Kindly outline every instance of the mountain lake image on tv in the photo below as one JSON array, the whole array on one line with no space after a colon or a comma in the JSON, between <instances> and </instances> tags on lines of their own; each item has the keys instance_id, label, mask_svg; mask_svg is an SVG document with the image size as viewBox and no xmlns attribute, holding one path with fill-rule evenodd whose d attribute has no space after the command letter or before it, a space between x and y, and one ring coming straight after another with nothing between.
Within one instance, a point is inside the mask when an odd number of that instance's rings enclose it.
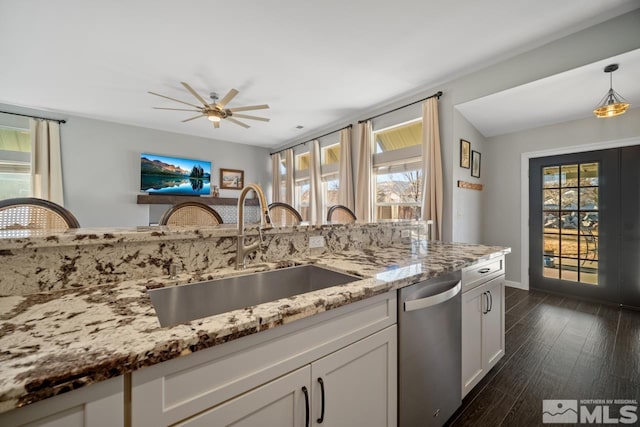
<instances>
[{"instance_id":1,"label":"mountain lake image on tv","mask_svg":"<svg viewBox=\"0 0 640 427\"><path fill-rule=\"evenodd\" d=\"M198 195L210 195L211 162L206 161L171 157L166 156L142 153L141 156L141 191L151 194Z\"/></svg>"}]
</instances>

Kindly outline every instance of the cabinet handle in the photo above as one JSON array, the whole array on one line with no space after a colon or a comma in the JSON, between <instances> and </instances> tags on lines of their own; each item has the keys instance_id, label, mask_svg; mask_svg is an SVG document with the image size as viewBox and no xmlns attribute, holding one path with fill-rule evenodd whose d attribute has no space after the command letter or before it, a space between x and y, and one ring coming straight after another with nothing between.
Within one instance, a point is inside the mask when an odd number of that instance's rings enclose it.
<instances>
[{"instance_id":1,"label":"cabinet handle","mask_svg":"<svg viewBox=\"0 0 640 427\"><path fill-rule=\"evenodd\" d=\"M477 271L482 274L483 274L487 273L491 271L491 268L483 268Z\"/></svg>"},{"instance_id":2,"label":"cabinet handle","mask_svg":"<svg viewBox=\"0 0 640 427\"><path fill-rule=\"evenodd\" d=\"M305 416L305 427L309 427L310 417L309 398L308 391L305 385L302 388L302 392L304 393L305 401L305 411L306 409Z\"/></svg>"},{"instance_id":3,"label":"cabinet handle","mask_svg":"<svg viewBox=\"0 0 640 427\"><path fill-rule=\"evenodd\" d=\"M486 314L488 313L489 299L487 293L488 292L483 292L482 295L484 297L481 301L481 306L482 314ZM485 301L484 308L482 306L482 301L484 300Z\"/></svg>"},{"instance_id":4,"label":"cabinet handle","mask_svg":"<svg viewBox=\"0 0 640 427\"><path fill-rule=\"evenodd\" d=\"M321 377L317 377L319 378L317 380L320 385L321 389L321 412L320 416L317 420L318 425L319 424L323 423L324 419L325 409L325 394L324 383Z\"/></svg>"},{"instance_id":5,"label":"cabinet handle","mask_svg":"<svg viewBox=\"0 0 640 427\"><path fill-rule=\"evenodd\" d=\"M488 312L491 312L493 307L493 302L492 295L491 291L488 291L488 295L490 300L490 304L489 307Z\"/></svg>"}]
</instances>

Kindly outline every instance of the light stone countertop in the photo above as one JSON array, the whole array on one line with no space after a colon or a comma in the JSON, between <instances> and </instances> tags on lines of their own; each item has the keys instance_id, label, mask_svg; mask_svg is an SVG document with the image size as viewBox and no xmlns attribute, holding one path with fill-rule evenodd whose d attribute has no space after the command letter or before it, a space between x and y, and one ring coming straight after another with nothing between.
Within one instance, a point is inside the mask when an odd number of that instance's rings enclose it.
<instances>
[{"instance_id":1,"label":"light stone countertop","mask_svg":"<svg viewBox=\"0 0 640 427\"><path fill-rule=\"evenodd\" d=\"M0 413L97 382L252 334L402 287L485 260L509 253L509 248L479 245L433 242L415 242L411 244L398 244L388 247L324 254L320 257L295 258L280 264L264 263L245 270L243 274L301 264L314 263L334 270L359 276L362 280L229 312L161 329L146 289L219 278L239 273L228 267L196 275L182 275L172 280L166 278L145 279L21 296L0 297Z\"/></svg>"}]
</instances>

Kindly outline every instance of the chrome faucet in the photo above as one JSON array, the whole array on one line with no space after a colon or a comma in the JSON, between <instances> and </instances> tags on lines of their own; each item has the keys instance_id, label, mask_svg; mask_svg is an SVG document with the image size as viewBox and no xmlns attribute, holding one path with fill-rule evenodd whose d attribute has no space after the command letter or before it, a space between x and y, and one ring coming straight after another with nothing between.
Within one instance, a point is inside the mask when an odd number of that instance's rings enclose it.
<instances>
[{"instance_id":1,"label":"chrome faucet","mask_svg":"<svg viewBox=\"0 0 640 427\"><path fill-rule=\"evenodd\" d=\"M269 214L265 196L263 191L258 184L251 183L243 188L238 199L238 228L237 243L236 270L241 270L245 268L245 262L246 256L260 248L263 241L262 230L272 228L272 223ZM259 240L249 245L245 245L244 222L244 202L248 194L251 190L255 191L258 197L260 208L261 221L259 228Z\"/></svg>"}]
</instances>

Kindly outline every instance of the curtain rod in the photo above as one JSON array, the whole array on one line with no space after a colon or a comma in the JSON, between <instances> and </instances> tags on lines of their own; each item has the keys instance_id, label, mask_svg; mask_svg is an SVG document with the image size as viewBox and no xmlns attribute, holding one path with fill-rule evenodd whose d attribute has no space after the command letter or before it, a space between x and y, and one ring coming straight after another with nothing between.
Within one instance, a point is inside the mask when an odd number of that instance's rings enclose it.
<instances>
[{"instance_id":1,"label":"curtain rod","mask_svg":"<svg viewBox=\"0 0 640 427\"><path fill-rule=\"evenodd\" d=\"M63 124L66 123L66 120L60 119L54 119L36 116L11 112L5 111L0 111L0 113L25 117L31 118L38 119L53 121Z\"/></svg>"},{"instance_id":2,"label":"curtain rod","mask_svg":"<svg viewBox=\"0 0 640 427\"><path fill-rule=\"evenodd\" d=\"M305 144L314 140L319 139L326 136L340 131L345 129L352 128L352 124L349 125L341 128L324 134L316 137L309 140L304 141L281 150L270 153L270 155L272 155L280 153L288 149L296 147Z\"/></svg>"},{"instance_id":3,"label":"curtain rod","mask_svg":"<svg viewBox=\"0 0 640 427\"><path fill-rule=\"evenodd\" d=\"M386 114L388 114L407 107L424 101L431 98L435 97L439 99L443 94L442 90L438 92L425 98L415 101L388 111L375 115L366 119L361 120L357 123L363 123Z\"/></svg>"}]
</instances>

